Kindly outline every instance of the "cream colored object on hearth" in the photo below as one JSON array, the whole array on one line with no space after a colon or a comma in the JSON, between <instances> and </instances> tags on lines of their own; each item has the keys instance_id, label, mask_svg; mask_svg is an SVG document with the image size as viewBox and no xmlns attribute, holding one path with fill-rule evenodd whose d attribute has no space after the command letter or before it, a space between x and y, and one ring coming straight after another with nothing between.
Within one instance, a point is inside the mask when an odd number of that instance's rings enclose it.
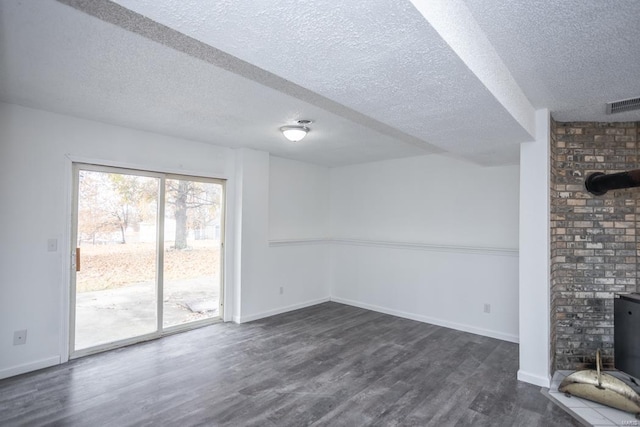
<instances>
[{"instance_id":1,"label":"cream colored object on hearth","mask_svg":"<svg viewBox=\"0 0 640 427\"><path fill-rule=\"evenodd\" d=\"M569 375L563 380L558 389L561 392L590 400L628 412L636 414L636 418L640 418L640 395L629 386L619 379L602 372L600 349L596 354L596 370L587 370L577 371Z\"/></svg>"}]
</instances>

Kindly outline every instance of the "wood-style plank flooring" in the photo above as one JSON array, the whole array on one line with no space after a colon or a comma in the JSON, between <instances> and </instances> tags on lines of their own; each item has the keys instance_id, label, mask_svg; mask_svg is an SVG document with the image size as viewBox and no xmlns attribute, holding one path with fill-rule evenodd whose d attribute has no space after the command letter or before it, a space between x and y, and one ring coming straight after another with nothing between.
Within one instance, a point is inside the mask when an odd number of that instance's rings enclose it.
<instances>
[{"instance_id":1,"label":"wood-style plank flooring","mask_svg":"<svg viewBox=\"0 0 640 427\"><path fill-rule=\"evenodd\" d=\"M541 394L540 388L517 381L518 345L335 303L327 303L242 325L219 324L141 344L75 360L63 365L0 381L0 425L123 426L133 425L174 426L210 425L251 426L361 426L365 425L448 426L565 426L578 424Z\"/></svg>"}]
</instances>

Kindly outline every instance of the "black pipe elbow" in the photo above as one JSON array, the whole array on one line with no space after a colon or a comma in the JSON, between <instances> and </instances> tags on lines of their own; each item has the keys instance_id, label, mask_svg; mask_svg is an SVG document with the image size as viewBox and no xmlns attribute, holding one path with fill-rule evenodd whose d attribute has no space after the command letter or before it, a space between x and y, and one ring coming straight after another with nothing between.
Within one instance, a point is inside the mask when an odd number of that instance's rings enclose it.
<instances>
[{"instance_id":1,"label":"black pipe elbow","mask_svg":"<svg viewBox=\"0 0 640 427\"><path fill-rule=\"evenodd\" d=\"M585 187L588 192L594 195L598 196L606 194L610 190L636 187L640 186L640 169L630 171L611 174L605 174L601 172L594 172L587 177L585 181Z\"/></svg>"}]
</instances>

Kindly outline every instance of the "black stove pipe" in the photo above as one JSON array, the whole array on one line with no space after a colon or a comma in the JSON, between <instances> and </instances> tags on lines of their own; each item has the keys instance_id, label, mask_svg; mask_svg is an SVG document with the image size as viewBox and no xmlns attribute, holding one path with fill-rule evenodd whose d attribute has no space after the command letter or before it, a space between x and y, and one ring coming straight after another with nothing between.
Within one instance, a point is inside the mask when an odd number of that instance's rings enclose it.
<instances>
[{"instance_id":1,"label":"black stove pipe","mask_svg":"<svg viewBox=\"0 0 640 427\"><path fill-rule=\"evenodd\" d=\"M585 186L588 192L597 196L604 195L607 191L611 190L638 187L640 186L640 169L625 172L610 174L606 174L599 172L592 173L585 179Z\"/></svg>"}]
</instances>

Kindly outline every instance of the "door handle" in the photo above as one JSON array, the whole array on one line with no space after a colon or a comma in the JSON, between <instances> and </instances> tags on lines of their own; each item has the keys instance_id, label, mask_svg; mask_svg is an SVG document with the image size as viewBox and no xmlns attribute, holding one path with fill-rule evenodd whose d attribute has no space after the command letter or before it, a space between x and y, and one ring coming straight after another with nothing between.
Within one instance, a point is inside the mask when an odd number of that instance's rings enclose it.
<instances>
[{"instance_id":1,"label":"door handle","mask_svg":"<svg viewBox=\"0 0 640 427\"><path fill-rule=\"evenodd\" d=\"M81 265L80 248L78 247L75 252L75 271L78 272L80 271Z\"/></svg>"}]
</instances>

